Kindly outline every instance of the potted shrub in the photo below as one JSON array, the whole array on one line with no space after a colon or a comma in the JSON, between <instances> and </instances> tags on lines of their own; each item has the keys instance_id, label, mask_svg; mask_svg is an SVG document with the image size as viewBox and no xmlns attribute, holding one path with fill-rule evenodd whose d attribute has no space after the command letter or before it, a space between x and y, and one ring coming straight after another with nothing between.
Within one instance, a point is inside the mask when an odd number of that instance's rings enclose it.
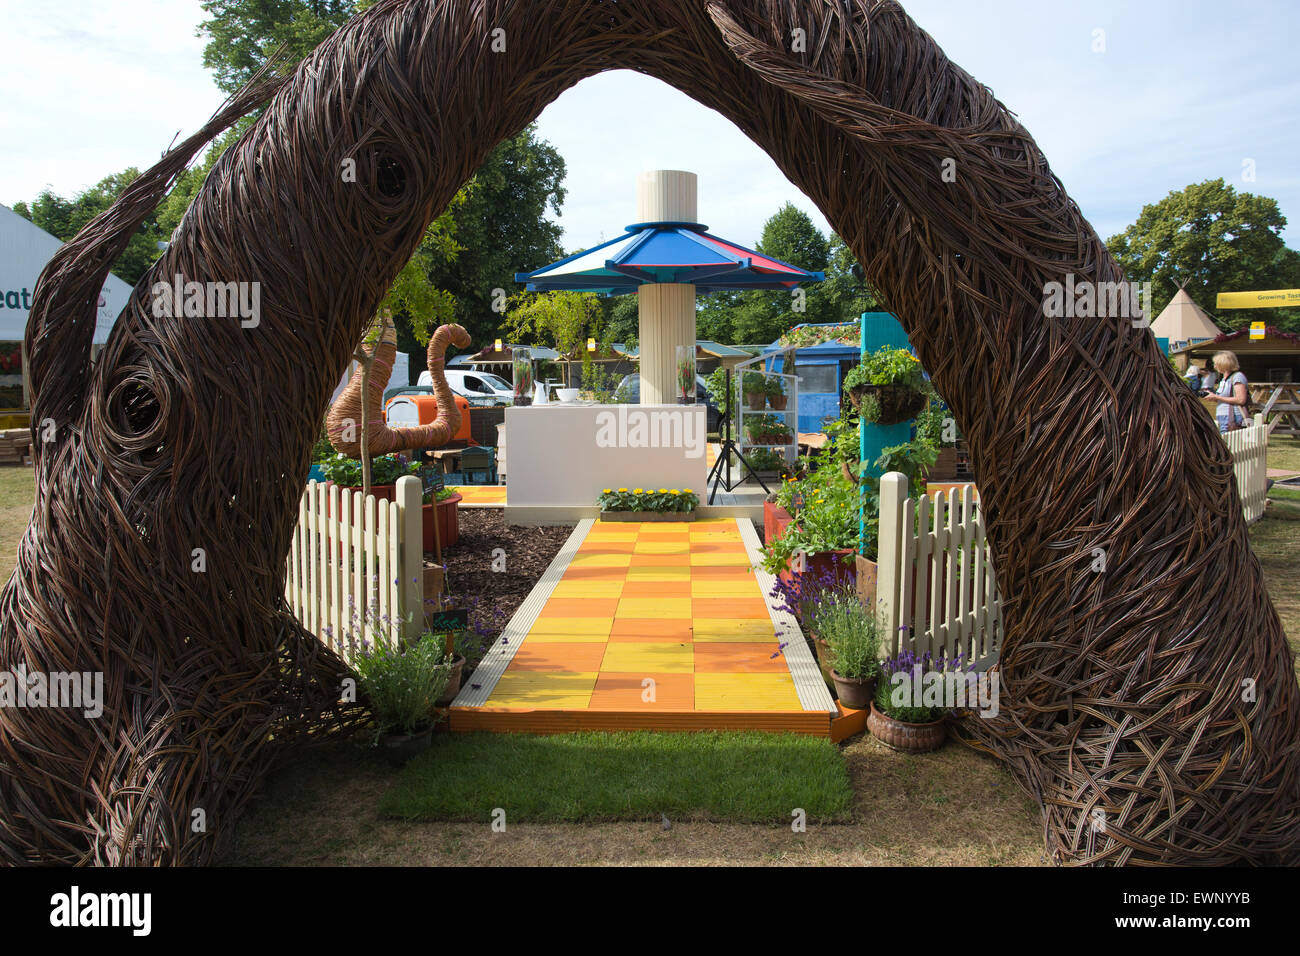
<instances>
[{"instance_id":1,"label":"potted shrub","mask_svg":"<svg viewBox=\"0 0 1300 956\"><path fill-rule=\"evenodd\" d=\"M940 747L946 737L945 722L951 707L946 702L947 690L937 696L937 704L926 691L927 685L949 685L953 679L964 679L967 667L960 659L933 658L929 653L919 656L908 649L881 664L881 678L878 683L868 719L868 727L873 736L892 748L909 753L929 752Z\"/></svg>"},{"instance_id":2,"label":"potted shrub","mask_svg":"<svg viewBox=\"0 0 1300 956\"><path fill-rule=\"evenodd\" d=\"M863 711L869 707L874 696L880 667L879 656L879 626L876 616L862 605L853 586L842 585L825 593L812 614L813 628L828 650L833 668L831 674L839 699L846 708Z\"/></svg>"},{"instance_id":3,"label":"potted shrub","mask_svg":"<svg viewBox=\"0 0 1300 956\"><path fill-rule=\"evenodd\" d=\"M371 712L375 724L374 743L394 765L400 765L430 746L433 726L438 717L435 707L448 682L450 670L441 639L427 634L410 646L395 646L385 641L365 642L354 663L359 689Z\"/></svg>"},{"instance_id":4,"label":"potted shrub","mask_svg":"<svg viewBox=\"0 0 1300 956\"><path fill-rule=\"evenodd\" d=\"M768 403L773 410L782 411L786 409L788 400L786 395L784 379L778 376L771 376L766 383L766 395Z\"/></svg>"},{"instance_id":5,"label":"potted shrub","mask_svg":"<svg viewBox=\"0 0 1300 956\"><path fill-rule=\"evenodd\" d=\"M858 411L866 422L882 425L893 425L912 419L924 408L928 400L929 392L920 363L906 350L886 346L869 355L864 354L859 365L852 369L844 378L843 387L854 409Z\"/></svg>"},{"instance_id":6,"label":"potted shrub","mask_svg":"<svg viewBox=\"0 0 1300 956\"><path fill-rule=\"evenodd\" d=\"M762 411L766 408L767 394L766 378L762 373L754 371L745 371L742 376L742 391L744 392L749 409L753 411Z\"/></svg>"},{"instance_id":7,"label":"potted shrub","mask_svg":"<svg viewBox=\"0 0 1300 956\"><path fill-rule=\"evenodd\" d=\"M659 521L664 522L695 521L699 498L691 489L632 489L604 489L598 500L601 521Z\"/></svg>"}]
</instances>

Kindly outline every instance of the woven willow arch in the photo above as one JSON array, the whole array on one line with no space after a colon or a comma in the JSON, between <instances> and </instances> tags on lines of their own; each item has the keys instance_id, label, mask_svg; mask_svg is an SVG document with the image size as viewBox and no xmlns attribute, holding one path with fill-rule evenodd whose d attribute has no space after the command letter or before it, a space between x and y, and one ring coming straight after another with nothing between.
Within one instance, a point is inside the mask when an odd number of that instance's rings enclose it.
<instances>
[{"instance_id":1,"label":"woven willow arch","mask_svg":"<svg viewBox=\"0 0 1300 956\"><path fill-rule=\"evenodd\" d=\"M903 324L969 440L1006 604L1001 717L967 724L963 734L1004 759L1042 808L1047 849L1061 862L1223 863L1295 860L1300 819L1300 699L1289 653L1249 544L1224 444L1144 331L1125 320L1045 320L1040 303L1045 282L1123 277L1026 132L985 87L954 65L895 3L870 0L387 0L338 31L289 77L248 92L131 187L121 201L60 252L40 279L29 332L35 422L54 425L55 440L37 447L37 505L3 600L2 664L49 671L104 671L107 709L97 722L64 710L0 710L0 851L9 862L206 862L268 766L270 730L280 739L348 724L360 715L335 703L343 667L297 626L282 601L282 570L315 429L365 323L432 218L493 147L580 79L610 68L633 68L663 80L734 121L818 204ZM129 236L204 142L270 95L265 115L217 164L161 259L137 289L100 360L87 369L95 292ZM261 325L153 318L148 289L179 274L190 280L261 282ZM1093 548L1106 549L1107 571L1092 572ZM357 161L356 183L339 175L345 159ZM791 51L793 30L805 30L806 52ZM955 159L956 183L939 175L944 159Z\"/></svg>"}]
</instances>

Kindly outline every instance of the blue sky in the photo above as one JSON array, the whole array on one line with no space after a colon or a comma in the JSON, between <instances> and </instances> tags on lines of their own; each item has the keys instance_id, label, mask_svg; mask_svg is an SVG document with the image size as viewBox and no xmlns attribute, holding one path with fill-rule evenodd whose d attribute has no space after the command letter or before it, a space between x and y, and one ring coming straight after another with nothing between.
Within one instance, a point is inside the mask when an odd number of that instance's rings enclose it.
<instances>
[{"instance_id":1,"label":"blue sky","mask_svg":"<svg viewBox=\"0 0 1300 956\"><path fill-rule=\"evenodd\" d=\"M1290 220L1287 244L1300 248L1300 72L1296 66L1300 4L1287 0L1230 5L1200 0L905 0L905 8L955 61L991 88L1031 131L1070 193L1104 239L1133 222L1142 206L1190 183L1221 176L1240 189L1274 197ZM203 15L197 0L0 0L7 54L0 61L0 125L5 132L0 169L0 203L29 199L46 186L66 196L130 165L147 167L176 136L188 134L205 120L224 98L200 64L204 41L194 34ZM568 161L568 197L561 220L569 248L585 247L618 234L634 218L633 187L637 172L655 168L687 168L700 174L700 217L719 234L752 246L766 218L789 199L827 227L810 200L784 179L773 163L726 120L658 81L621 70L589 79L565 94L540 116L540 131ZM1096 30L1105 30L1105 52L1093 52ZM1243 180L1243 162L1254 160L1255 182Z\"/></svg>"}]
</instances>

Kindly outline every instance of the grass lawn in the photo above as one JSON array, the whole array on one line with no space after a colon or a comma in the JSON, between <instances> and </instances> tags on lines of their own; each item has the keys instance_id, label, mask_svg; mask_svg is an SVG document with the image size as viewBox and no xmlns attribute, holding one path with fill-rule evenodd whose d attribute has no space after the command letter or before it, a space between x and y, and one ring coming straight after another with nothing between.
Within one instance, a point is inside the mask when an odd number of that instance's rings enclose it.
<instances>
[{"instance_id":1,"label":"grass lawn","mask_svg":"<svg viewBox=\"0 0 1300 956\"><path fill-rule=\"evenodd\" d=\"M218 862L223 865L249 866L312 865L819 865L1037 866L1044 862L1038 811L997 762L952 742L936 753L912 756L895 753L867 735L838 747L852 787L849 823L817 823L807 802L786 803L769 823L722 822L699 812L681 816L668 812L671 826L665 830L658 811L649 819L575 823L516 823L521 814L514 803L484 804L469 821L411 822L387 818L379 810L406 782L401 772L355 743L337 742L302 750L271 777L266 790L240 819L233 843ZM465 772L448 760L456 741L436 740L429 769L449 775ZM790 811L801 805L810 812L806 833L792 832ZM506 810L506 833L493 832L489 814L496 805ZM529 746L505 734L484 743L500 747ZM523 793L522 782L497 783Z\"/></svg>"},{"instance_id":2,"label":"grass lawn","mask_svg":"<svg viewBox=\"0 0 1300 956\"><path fill-rule=\"evenodd\" d=\"M15 566L17 546L30 520L34 498L34 473L32 469L21 466L2 466L0 470L0 585L7 581Z\"/></svg>"},{"instance_id":3,"label":"grass lawn","mask_svg":"<svg viewBox=\"0 0 1300 956\"><path fill-rule=\"evenodd\" d=\"M809 822L846 821L853 805L849 775L840 749L827 740L784 734L706 732L685 734L622 732L539 736L475 734L442 734L435 749L411 762L379 805L380 815L408 820L485 821L494 808L504 808L509 820L546 823L621 820L700 819L755 823L789 822L793 809L802 807Z\"/></svg>"},{"instance_id":4,"label":"grass lawn","mask_svg":"<svg viewBox=\"0 0 1300 956\"><path fill-rule=\"evenodd\" d=\"M1267 464L1269 468L1278 469L1295 472L1300 472L1300 437L1280 436L1270 436Z\"/></svg>"}]
</instances>

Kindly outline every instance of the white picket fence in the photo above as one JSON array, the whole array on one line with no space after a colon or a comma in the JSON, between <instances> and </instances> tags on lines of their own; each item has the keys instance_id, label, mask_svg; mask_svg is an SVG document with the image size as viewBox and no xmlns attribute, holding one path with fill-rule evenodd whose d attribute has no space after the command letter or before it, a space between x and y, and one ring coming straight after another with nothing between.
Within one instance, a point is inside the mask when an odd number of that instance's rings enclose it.
<instances>
[{"instance_id":1,"label":"white picket fence","mask_svg":"<svg viewBox=\"0 0 1300 956\"><path fill-rule=\"evenodd\" d=\"M907 477L894 471L881 478L878 541L877 604L887 633L890 655L909 649L919 653L973 656L978 666L986 666L997 657L1003 635L1001 604L976 492L969 484L916 501L908 497Z\"/></svg>"},{"instance_id":2,"label":"white picket fence","mask_svg":"<svg viewBox=\"0 0 1300 956\"><path fill-rule=\"evenodd\" d=\"M1267 457L1269 429L1264 423L1262 414L1256 414L1251 425L1235 431L1224 433L1224 437L1234 461L1234 472L1246 519L1249 523L1257 520L1264 515L1267 493Z\"/></svg>"},{"instance_id":3,"label":"white picket fence","mask_svg":"<svg viewBox=\"0 0 1300 956\"><path fill-rule=\"evenodd\" d=\"M422 486L418 477L404 476L398 480L394 503L311 481L302 499L287 564L285 598L303 626L348 661L352 660L363 637L373 640L381 636L391 641L418 638L423 622Z\"/></svg>"},{"instance_id":4,"label":"white picket fence","mask_svg":"<svg viewBox=\"0 0 1300 956\"><path fill-rule=\"evenodd\" d=\"M907 477L895 472L881 478L878 551L877 604L891 641L890 655L906 649L921 653L972 656L980 667L995 661L1004 635L1000 599L978 496L972 484L917 501L908 497ZM1234 461L1234 471L1246 519L1252 522L1263 516L1266 501L1268 428L1258 414L1250 426L1224 435Z\"/></svg>"}]
</instances>

